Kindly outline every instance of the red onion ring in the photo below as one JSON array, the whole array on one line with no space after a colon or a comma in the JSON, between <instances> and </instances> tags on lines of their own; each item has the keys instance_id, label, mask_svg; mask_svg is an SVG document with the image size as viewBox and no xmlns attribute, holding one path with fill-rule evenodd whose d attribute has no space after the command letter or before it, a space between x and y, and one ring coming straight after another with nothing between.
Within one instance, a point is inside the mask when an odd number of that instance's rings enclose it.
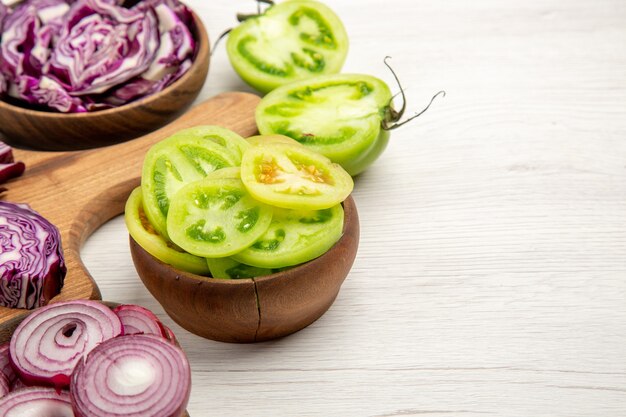
<instances>
[{"instance_id":1,"label":"red onion ring","mask_svg":"<svg viewBox=\"0 0 626 417\"><path fill-rule=\"evenodd\" d=\"M11 365L9 354L9 347L10 343L6 343L0 345L0 374L4 375L10 384L13 384L17 377Z\"/></svg>"},{"instance_id":2,"label":"red onion ring","mask_svg":"<svg viewBox=\"0 0 626 417\"><path fill-rule=\"evenodd\" d=\"M164 333L159 319L149 310L138 305L121 305L114 308L113 311L118 317L122 323L125 335L138 334L151 334L159 336L166 337Z\"/></svg>"},{"instance_id":3,"label":"red onion ring","mask_svg":"<svg viewBox=\"0 0 626 417\"><path fill-rule=\"evenodd\" d=\"M165 338L169 341L175 345L178 345L178 341L173 331L168 327L162 324L161 323L163 333Z\"/></svg>"},{"instance_id":4,"label":"red onion ring","mask_svg":"<svg viewBox=\"0 0 626 417\"><path fill-rule=\"evenodd\" d=\"M1 398L8 394L11 390L11 385L8 379L5 374L1 373L0 374L0 398Z\"/></svg>"},{"instance_id":5,"label":"red onion ring","mask_svg":"<svg viewBox=\"0 0 626 417\"><path fill-rule=\"evenodd\" d=\"M11 392L0 400L0 416L5 417L74 417L68 392L62 392L58 393L51 388L34 387Z\"/></svg>"},{"instance_id":6,"label":"red onion ring","mask_svg":"<svg viewBox=\"0 0 626 417\"><path fill-rule=\"evenodd\" d=\"M73 373L70 388L70 394L76 417L180 417L184 413L189 397L191 380L189 364L183 351L159 336L138 334L125 336L107 340L93 350L84 361L80 361Z\"/></svg>"},{"instance_id":7,"label":"red onion ring","mask_svg":"<svg viewBox=\"0 0 626 417\"><path fill-rule=\"evenodd\" d=\"M71 373L78 362L101 342L122 334L122 325L117 316L106 306L98 302L89 300L78 300L49 305L38 309L21 322L13 334L10 344L10 358L14 368L24 382L30 385L38 384L51 385L59 389L69 385Z\"/></svg>"}]
</instances>

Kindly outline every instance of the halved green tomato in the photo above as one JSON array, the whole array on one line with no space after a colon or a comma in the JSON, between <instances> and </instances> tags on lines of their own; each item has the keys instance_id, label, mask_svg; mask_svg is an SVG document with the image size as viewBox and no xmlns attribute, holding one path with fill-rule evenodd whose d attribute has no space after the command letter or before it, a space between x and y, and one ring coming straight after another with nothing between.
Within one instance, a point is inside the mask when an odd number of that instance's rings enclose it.
<instances>
[{"instance_id":1,"label":"halved green tomato","mask_svg":"<svg viewBox=\"0 0 626 417\"><path fill-rule=\"evenodd\" d=\"M313 211L301 210L275 209L273 218L268 230L252 245L246 249L232 256L232 259L248 265L264 268L280 268L300 264L318 257L331 248L339 239L342 235L344 213L341 203L329 209Z\"/></svg>"},{"instance_id":2,"label":"halved green tomato","mask_svg":"<svg viewBox=\"0 0 626 417\"><path fill-rule=\"evenodd\" d=\"M278 269L273 269L261 268L248 265L236 261L230 257L224 258L206 258L206 261L210 270L212 277L222 279L236 279L253 278L272 274L279 271Z\"/></svg>"},{"instance_id":3,"label":"halved green tomato","mask_svg":"<svg viewBox=\"0 0 626 417\"><path fill-rule=\"evenodd\" d=\"M253 146L246 151L243 156L241 170L241 179L252 196L258 200L271 205L284 208L311 210L319 210L333 207L341 202L349 195L353 188L353 181L350 175L338 165L333 163L327 158L305 147L282 143L269 143L263 146Z\"/></svg>"},{"instance_id":4,"label":"halved green tomato","mask_svg":"<svg viewBox=\"0 0 626 417\"><path fill-rule=\"evenodd\" d=\"M176 246L166 240L152 227L145 214L143 208L142 194L141 187L137 187L130 195L125 206L125 222L129 233L138 244L145 250L153 256L163 262L181 270L201 275L209 275L209 269L204 258L198 257L185 252Z\"/></svg>"},{"instance_id":5,"label":"halved green tomato","mask_svg":"<svg viewBox=\"0 0 626 417\"><path fill-rule=\"evenodd\" d=\"M256 110L256 120L259 131L264 135L280 134L290 137L302 144L326 156L343 167L350 175L356 175L364 170L384 151L389 139L389 131L382 129L382 122L388 115L392 96L389 88L382 80L368 75L352 74L338 74L318 77L293 83L274 90L263 98Z\"/></svg>"},{"instance_id":6,"label":"halved green tomato","mask_svg":"<svg viewBox=\"0 0 626 417\"><path fill-rule=\"evenodd\" d=\"M245 140L233 132L217 126L203 126L195 128L182 130L151 147L145 156L142 174L142 187L145 211L151 223L160 234L167 237L166 219L169 209L171 197L185 184L204 178L209 173L222 168L240 165L242 149L249 146Z\"/></svg>"},{"instance_id":7,"label":"halved green tomato","mask_svg":"<svg viewBox=\"0 0 626 417\"><path fill-rule=\"evenodd\" d=\"M167 219L168 235L173 242L191 254L204 257L223 257L232 255L252 245L270 226L272 215L272 208L253 199L239 179L219 178L207 178L186 185L179 190L171 201Z\"/></svg>"},{"instance_id":8,"label":"halved green tomato","mask_svg":"<svg viewBox=\"0 0 626 417\"><path fill-rule=\"evenodd\" d=\"M345 60L348 49L348 38L342 23L332 10L317 1L307 0L290 0L271 6L261 15L248 18L230 32L227 44L227 51L231 64L242 79L256 89L264 93L268 92L279 86L301 79L323 74L333 74L339 72Z\"/></svg>"}]
</instances>

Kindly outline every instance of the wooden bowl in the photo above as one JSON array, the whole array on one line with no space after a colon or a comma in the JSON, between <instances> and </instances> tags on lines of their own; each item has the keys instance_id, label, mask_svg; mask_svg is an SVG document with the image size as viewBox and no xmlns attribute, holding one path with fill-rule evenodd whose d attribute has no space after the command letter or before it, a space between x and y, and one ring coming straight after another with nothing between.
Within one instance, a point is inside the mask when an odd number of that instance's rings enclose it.
<instances>
[{"instance_id":1,"label":"wooden bowl","mask_svg":"<svg viewBox=\"0 0 626 417\"><path fill-rule=\"evenodd\" d=\"M18 317L15 317L3 323L0 323L0 344L2 344L10 342L13 333L20 323L34 311L32 310L25 314ZM116 306L120 303L116 303L103 301L102 303L106 305L110 308L114 308ZM180 417L190 417L187 411ZM176 344L180 347L180 345Z\"/></svg>"},{"instance_id":2,"label":"wooden bowl","mask_svg":"<svg viewBox=\"0 0 626 417\"><path fill-rule=\"evenodd\" d=\"M331 249L321 256L304 264L276 274L250 279L225 280L209 278L182 271L161 262L142 249L131 237L130 242L131 252L136 269L144 284L165 310L170 317L182 327L200 336L217 341L244 343L269 340L288 335L308 326L324 314L333 303L343 282L350 270L357 252L359 237L359 223L357 209L351 196L343 204L345 214L343 236Z\"/></svg>"},{"instance_id":3,"label":"wooden bowl","mask_svg":"<svg viewBox=\"0 0 626 417\"><path fill-rule=\"evenodd\" d=\"M207 32L200 18L194 13L194 34L199 46L193 64L182 77L160 92L116 108L93 112L68 114L35 110L11 104L0 100L0 131L4 136L4 141L15 146L43 150L74 150L87 149L114 144L137 137L163 126L183 112L198 95L205 81L208 71L210 55L210 47Z\"/></svg>"}]
</instances>

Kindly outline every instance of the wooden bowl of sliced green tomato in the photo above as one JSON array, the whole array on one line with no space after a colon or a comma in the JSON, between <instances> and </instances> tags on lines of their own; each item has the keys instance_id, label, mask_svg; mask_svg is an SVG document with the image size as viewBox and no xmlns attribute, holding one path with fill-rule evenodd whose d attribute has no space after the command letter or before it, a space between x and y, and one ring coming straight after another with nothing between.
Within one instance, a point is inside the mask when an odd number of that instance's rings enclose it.
<instances>
[{"instance_id":1,"label":"wooden bowl of sliced green tomato","mask_svg":"<svg viewBox=\"0 0 626 417\"><path fill-rule=\"evenodd\" d=\"M326 312L333 302L355 259L359 238L359 224L356 206L350 195L353 185L352 178L345 170L325 157L284 136L261 136L245 139L230 131L216 126L200 126L181 131L152 147L145 156L141 186L132 192L126 205L125 218L129 230L131 251L138 274L147 288L176 322L193 333L210 339L228 342L256 342L285 336L306 327Z\"/></svg>"}]
</instances>

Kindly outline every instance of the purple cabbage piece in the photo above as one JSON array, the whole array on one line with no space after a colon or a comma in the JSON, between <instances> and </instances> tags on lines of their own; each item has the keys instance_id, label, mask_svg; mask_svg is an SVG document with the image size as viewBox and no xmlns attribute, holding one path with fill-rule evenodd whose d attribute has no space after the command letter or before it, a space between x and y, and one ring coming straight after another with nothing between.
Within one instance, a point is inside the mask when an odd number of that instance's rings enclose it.
<instances>
[{"instance_id":1,"label":"purple cabbage piece","mask_svg":"<svg viewBox=\"0 0 626 417\"><path fill-rule=\"evenodd\" d=\"M191 11L177 0L142 0L130 8L120 7L121 0L26 0L5 14L0 50L0 96L7 95L36 107L69 113L99 110L118 106L162 90L179 78L190 66L196 47L194 39L189 28L193 23Z\"/></svg>"},{"instance_id":2,"label":"purple cabbage piece","mask_svg":"<svg viewBox=\"0 0 626 417\"><path fill-rule=\"evenodd\" d=\"M3 27L3 22L8 12L8 10L6 6L0 1L0 33L2 33Z\"/></svg>"},{"instance_id":3,"label":"purple cabbage piece","mask_svg":"<svg viewBox=\"0 0 626 417\"><path fill-rule=\"evenodd\" d=\"M159 46L157 27L158 23L153 11L142 12L134 11L99 0L84 0L75 3L66 17L67 21L63 28L46 71L66 87L70 95L75 96L91 94L100 94L115 86L125 82L145 71L150 65Z\"/></svg>"},{"instance_id":4,"label":"purple cabbage piece","mask_svg":"<svg viewBox=\"0 0 626 417\"><path fill-rule=\"evenodd\" d=\"M0 141L0 184L12 178L20 176L24 172L25 168L24 163L20 162L14 162L14 158L12 152L12 148L4 143Z\"/></svg>"},{"instance_id":5,"label":"purple cabbage piece","mask_svg":"<svg viewBox=\"0 0 626 417\"><path fill-rule=\"evenodd\" d=\"M159 21L159 27L160 45L155 57L148 69L140 75L114 91L105 101L114 105L120 105L137 98L153 94L160 91L180 77L191 66L191 61L196 45L189 28L183 22L172 8L163 3L155 5L154 9Z\"/></svg>"},{"instance_id":6,"label":"purple cabbage piece","mask_svg":"<svg viewBox=\"0 0 626 417\"><path fill-rule=\"evenodd\" d=\"M39 214L26 205L0 201L0 305L11 308L24 308L31 309L45 305L53 297L60 292L66 272L66 268L62 251L60 235L57 228Z\"/></svg>"}]
</instances>

